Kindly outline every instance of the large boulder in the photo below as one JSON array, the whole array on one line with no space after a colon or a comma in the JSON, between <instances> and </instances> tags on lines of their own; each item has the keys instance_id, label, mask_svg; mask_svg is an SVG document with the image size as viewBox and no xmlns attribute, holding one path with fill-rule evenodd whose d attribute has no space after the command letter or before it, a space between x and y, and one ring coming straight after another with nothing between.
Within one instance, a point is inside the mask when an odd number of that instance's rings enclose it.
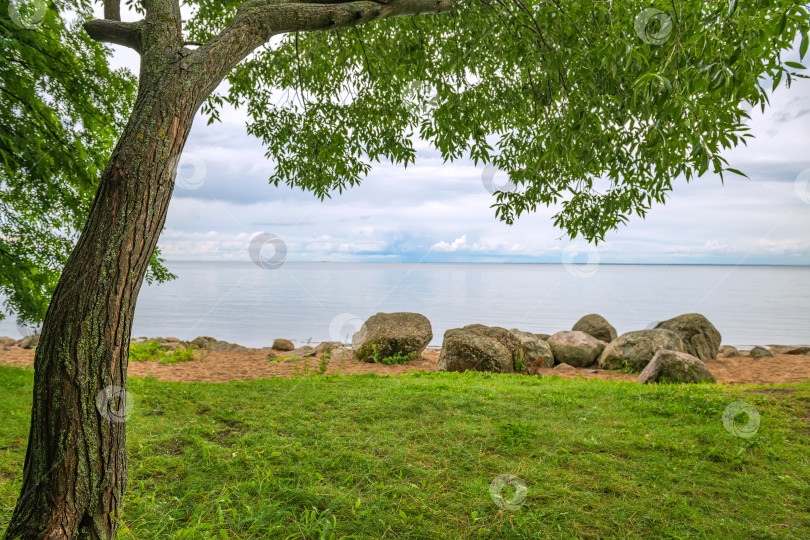
<instances>
[{"instance_id":1,"label":"large boulder","mask_svg":"<svg viewBox=\"0 0 810 540\"><path fill-rule=\"evenodd\" d=\"M638 372L642 371L657 352L662 349L671 350L677 352L685 352L685 348L682 340L679 335L672 331L664 329L652 329L629 332L621 335L607 346L598 359L599 366L604 369L628 369Z\"/></svg>"},{"instance_id":2,"label":"large boulder","mask_svg":"<svg viewBox=\"0 0 810 540\"><path fill-rule=\"evenodd\" d=\"M554 366L555 361L552 349L548 343L537 335L516 329L508 330L519 340L520 346L525 354L527 367L528 371L533 372L541 368L550 368Z\"/></svg>"},{"instance_id":3,"label":"large boulder","mask_svg":"<svg viewBox=\"0 0 810 540\"><path fill-rule=\"evenodd\" d=\"M737 348L729 345L722 345L719 349L718 353L718 357L725 358L741 357L742 355Z\"/></svg>"},{"instance_id":4,"label":"large boulder","mask_svg":"<svg viewBox=\"0 0 810 540\"><path fill-rule=\"evenodd\" d=\"M273 342L271 349L285 352L294 350L295 346L291 340L280 338L276 338Z\"/></svg>"},{"instance_id":5,"label":"large boulder","mask_svg":"<svg viewBox=\"0 0 810 540\"><path fill-rule=\"evenodd\" d=\"M749 356L753 358L759 358L772 357L773 355L769 350L761 346L756 346L749 352Z\"/></svg>"},{"instance_id":6,"label":"large boulder","mask_svg":"<svg viewBox=\"0 0 810 540\"><path fill-rule=\"evenodd\" d=\"M575 367L587 367L592 365L596 362L606 345L605 343L584 332L578 331L562 331L554 334L548 338L547 342L553 351L554 357L558 363L565 363Z\"/></svg>"},{"instance_id":7,"label":"large boulder","mask_svg":"<svg viewBox=\"0 0 810 540\"><path fill-rule=\"evenodd\" d=\"M368 362L374 361L375 350L379 358L386 358L397 355L408 355L414 353L421 353L429 343L433 337L431 325L428 319L422 315L415 313L397 312L399 313L378 313L369 318L355 334L352 339L352 346L358 360Z\"/></svg>"},{"instance_id":8,"label":"large boulder","mask_svg":"<svg viewBox=\"0 0 810 540\"><path fill-rule=\"evenodd\" d=\"M608 321L598 314L590 314L584 316L576 322L572 328L572 331L581 331L601 341L608 343L617 338L618 335L616 330Z\"/></svg>"},{"instance_id":9,"label":"large boulder","mask_svg":"<svg viewBox=\"0 0 810 540\"><path fill-rule=\"evenodd\" d=\"M32 335L26 336L19 341L18 346L23 349L33 349L37 346L40 339L40 334L34 334Z\"/></svg>"},{"instance_id":10,"label":"large boulder","mask_svg":"<svg viewBox=\"0 0 810 540\"><path fill-rule=\"evenodd\" d=\"M465 327L466 328L450 329L445 333L438 365L438 371L481 371L501 373L514 373L515 353L498 340L481 332L480 329Z\"/></svg>"},{"instance_id":11,"label":"large boulder","mask_svg":"<svg viewBox=\"0 0 810 540\"><path fill-rule=\"evenodd\" d=\"M703 315L696 313L687 313L659 323L654 328L670 330L679 335L683 341L686 352L704 361L716 358L721 344L721 335L712 323Z\"/></svg>"},{"instance_id":12,"label":"large boulder","mask_svg":"<svg viewBox=\"0 0 810 540\"><path fill-rule=\"evenodd\" d=\"M643 384L657 382L689 383L716 382L713 376L700 359L686 353L662 349L656 353L638 377L638 382Z\"/></svg>"},{"instance_id":13,"label":"large boulder","mask_svg":"<svg viewBox=\"0 0 810 540\"><path fill-rule=\"evenodd\" d=\"M0 336L0 346L9 346L14 345L16 344L16 340L10 337L4 336Z\"/></svg>"}]
</instances>

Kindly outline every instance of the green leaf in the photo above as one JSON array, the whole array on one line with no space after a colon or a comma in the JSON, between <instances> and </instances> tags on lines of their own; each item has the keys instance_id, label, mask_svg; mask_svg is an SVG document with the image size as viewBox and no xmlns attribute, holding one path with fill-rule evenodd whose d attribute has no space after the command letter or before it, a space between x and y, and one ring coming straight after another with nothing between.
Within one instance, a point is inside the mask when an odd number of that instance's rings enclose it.
<instances>
[{"instance_id":1,"label":"green leaf","mask_svg":"<svg viewBox=\"0 0 810 540\"><path fill-rule=\"evenodd\" d=\"M742 172L737 169L731 168L725 168L725 170L736 174L742 176L746 178L749 178L746 174Z\"/></svg>"}]
</instances>

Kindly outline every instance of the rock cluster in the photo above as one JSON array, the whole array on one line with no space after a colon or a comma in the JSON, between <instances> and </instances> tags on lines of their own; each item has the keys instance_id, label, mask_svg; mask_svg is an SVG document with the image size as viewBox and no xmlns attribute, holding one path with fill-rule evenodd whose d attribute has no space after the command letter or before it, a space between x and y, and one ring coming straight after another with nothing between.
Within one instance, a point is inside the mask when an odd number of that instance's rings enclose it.
<instances>
[{"instance_id":1,"label":"rock cluster","mask_svg":"<svg viewBox=\"0 0 810 540\"><path fill-rule=\"evenodd\" d=\"M475 324L449 330L445 333L438 367L439 371L482 371L502 373L537 373L539 369L551 368L563 370L574 370L598 365L600 369L614 370L618 369L640 373L639 382L713 382L713 377L702 361L714 359L721 353L719 332L702 314L689 313L655 324L654 328L618 334L615 328L603 317L597 314L584 315L571 329L549 335L530 332L516 328L506 329ZM723 357L739 354L732 346L722 349Z\"/></svg>"}]
</instances>

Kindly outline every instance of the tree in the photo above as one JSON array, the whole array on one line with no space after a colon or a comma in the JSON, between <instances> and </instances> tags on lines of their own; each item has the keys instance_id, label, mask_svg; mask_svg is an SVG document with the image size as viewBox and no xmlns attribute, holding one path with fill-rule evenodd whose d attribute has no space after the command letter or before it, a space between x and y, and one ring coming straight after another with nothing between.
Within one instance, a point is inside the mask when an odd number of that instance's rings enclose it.
<instances>
[{"instance_id":1,"label":"tree","mask_svg":"<svg viewBox=\"0 0 810 540\"><path fill-rule=\"evenodd\" d=\"M496 194L496 214L509 222L540 204L563 202L556 221L567 233L597 240L633 213L643 214L654 200L662 202L673 178L727 170L720 152L745 140L743 99L763 107L768 97L764 79L788 83L802 65L783 62L782 54L800 34L802 57L807 48L808 12L799 2L765 0L755 3L686 1L661 4L659 13L638 2L487 0L281 0L192 1L193 15L184 25L178 0L145 0L138 6L144 18L136 22L118 21L118 2L105 2L106 19L83 23L92 39L132 47L142 56L138 92L128 123L105 168L86 223L64 269L50 305L36 353L34 403L21 492L6 538L111 538L115 535L126 483L125 425L113 411L126 383L128 341L136 298L167 213L179 157L195 115L200 108L215 122L223 102L247 107L251 120L247 130L263 140L277 167L270 181L293 184L323 197L357 183L375 161L383 159L406 165L414 161L413 137L429 140L448 161L465 155L508 171L517 189Z\"/></svg>"},{"instance_id":2,"label":"tree","mask_svg":"<svg viewBox=\"0 0 810 540\"><path fill-rule=\"evenodd\" d=\"M5 311L16 313L20 322L38 323L42 321L59 276L87 215L102 170L123 127L135 96L135 80L129 71L108 69L109 50L90 39L79 24L66 22L61 15L65 3L60 1L36 25L28 24L37 13L19 13L16 21L6 16L0 18L0 42L4 51L0 59L0 116L3 120L0 129L0 290L5 299ZM163 281L170 277L156 252L147 278ZM0 4L0 14L9 15L10 2L3 0ZM79 6L83 14L90 15L87 6Z\"/></svg>"}]
</instances>

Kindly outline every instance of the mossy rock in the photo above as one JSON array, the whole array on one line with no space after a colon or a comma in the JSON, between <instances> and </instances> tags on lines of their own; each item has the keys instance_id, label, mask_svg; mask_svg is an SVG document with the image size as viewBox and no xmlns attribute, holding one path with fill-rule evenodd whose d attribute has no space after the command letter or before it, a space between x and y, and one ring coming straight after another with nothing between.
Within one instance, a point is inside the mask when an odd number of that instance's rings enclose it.
<instances>
[{"instance_id":1,"label":"mossy rock","mask_svg":"<svg viewBox=\"0 0 810 540\"><path fill-rule=\"evenodd\" d=\"M572 331L581 331L603 342L609 343L618 337L617 331L605 318L597 314L590 314L584 316L577 321L572 328Z\"/></svg>"},{"instance_id":2,"label":"mossy rock","mask_svg":"<svg viewBox=\"0 0 810 540\"><path fill-rule=\"evenodd\" d=\"M589 367L595 363L607 344L584 332L578 331L562 331L550 336L547 342L552 350L557 363L565 363L574 367Z\"/></svg>"},{"instance_id":3,"label":"mossy rock","mask_svg":"<svg viewBox=\"0 0 810 540\"><path fill-rule=\"evenodd\" d=\"M671 383L689 383L716 382L714 377L701 360L686 353L661 349L656 353L638 377L638 383L666 382Z\"/></svg>"},{"instance_id":4,"label":"mossy rock","mask_svg":"<svg viewBox=\"0 0 810 540\"><path fill-rule=\"evenodd\" d=\"M636 372L641 372L659 350L665 349L677 352L685 352L685 348L682 340L679 335L672 331L664 329L651 329L625 333L609 344L602 353L598 360L599 366L603 369L626 369Z\"/></svg>"},{"instance_id":5,"label":"mossy rock","mask_svg":"<svg viewBox=\"0 0 810 540\"><path fill-rule=\"evenodd\" d=\"M379 313L369 318L352 338L352 346L359 361L372 362L376 359L388 358L399 355L404 356L421 353L433 338L432 330L429 320L422 315L416 313L398 312L396 313Z\"/></svg>"},{"instance_id":6,"label":"mossy rock","mask_svg":"<svg viewBox=\"0 0 810 540\"><path fill-rule=\"evenodd\" d=\"M514 373L514 354L502 343L496 339L483 333L478 329L465 328L450 329L445 333L438 365L438 371L453 371L457 372L472 371L477 371L501 373Z\"/></svg>"},{"instance_id":7,"label":"mossy rock","mask_svg":"<svg viewBox=\"0 0 810 540\"><path fill-rule=\"evenodd\" d=\"M717 357L721 343L721 334L711 322L703 315L696 313L687 313L659 323L655 328L670 330L680 335L687 353L704 361L713 359Z\"/></svg>"}]
</instances>

